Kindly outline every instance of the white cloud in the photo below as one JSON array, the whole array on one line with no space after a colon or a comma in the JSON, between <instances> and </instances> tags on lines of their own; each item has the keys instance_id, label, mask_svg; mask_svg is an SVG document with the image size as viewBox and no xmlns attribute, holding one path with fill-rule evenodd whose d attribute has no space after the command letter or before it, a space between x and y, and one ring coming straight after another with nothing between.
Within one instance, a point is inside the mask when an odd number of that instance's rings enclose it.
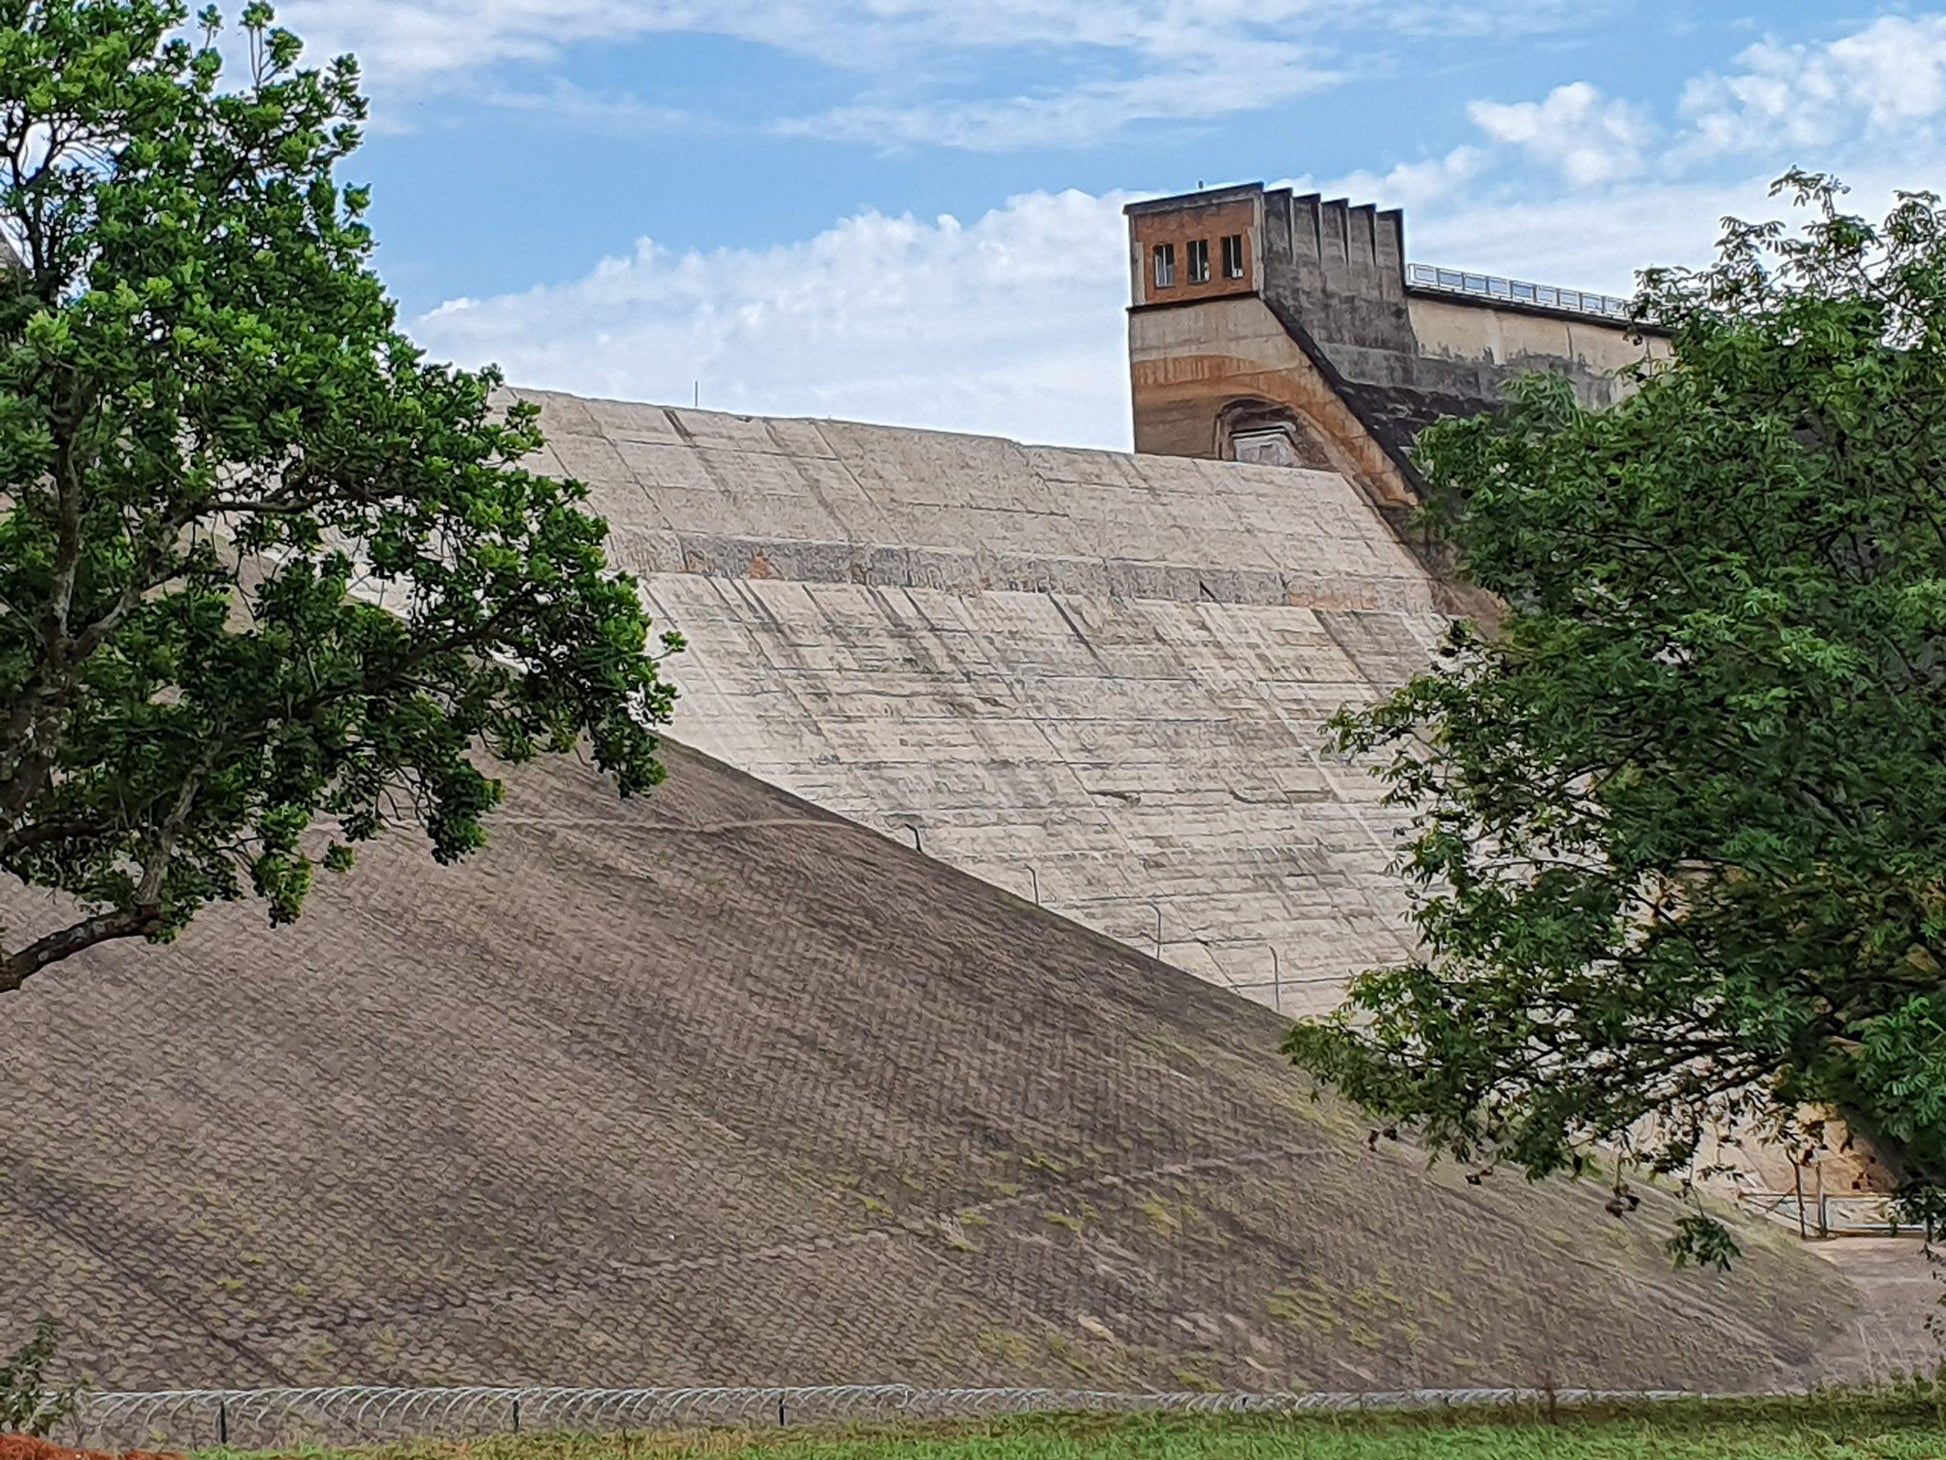
<instances>
[{"instance_id":1,"label":"white cloud","mask_svg":"<svg viewBox=\"0 0 1946 1460\"><path fill-rule=\"evenodd\" d=\"M1157 118L1200 118L1268 107L1352 74L1385 68L1388 37L1512 35L1585 23L1600 1L1534 0L1438 4L1375 0L882 0L285 0L284 18L319 55L355 50L379 93L469 86L480 100L534 95L530 74L517 89L476 86L478 75L511 64L542 72L579 46L681 33L726 37L802 57L864 78L858 99L818 114L770 122L774 130L884 145L919 142L980 149L1095 143L1135 121ZM977 87L982 67L1014 54L1051 83L1024 90L1008 81ZM604 122L642 107L626 96L607 103L584 97L575 115Z\"/></svg>"},{"instance_id":2,"label":"white cloud","mask_svg":"<svg viewBox=\"0 0 1946 1460\"><path fill-rule=\"evenodd\" d=\"M354 49L377 69L420 76L468 71L497 61L551 58L580 43L682 32L727 36L849 67L872 70L948 53L1018 47L1083 47L1197 61L1256 43L1311 43L1327 31L1513 35L1581 23L1602 6L1582 0L1514 0L1405 4L1392 0L1077 0L1059 5L1040 0L633 0L284 0L281 17L321 51Z\"/></svg>"},{"instance_id":3,"label":"white cloud","mask_svg":"<svg viewBox=\"0 0 1946 1460\"><path fill-rule=\"evenodd\" d=\"M590 41L682 28L702 7L623 0L287 0L279 9L279 21L303 36L313 57L355 51L363 64L383 82L465 73L503 61L534 62L556 58L564 47Z\"/></svg>"},{"instance_id":4,"label":"white cloud","mask_svg":"<svg viewBox=\"0 0 1946 1460\"><path fill-rule=\"evenodd\" d=\"M1574 82L1554 88L1543 101L1512 103L1477 101L1468 106L1469 117L1492 139L1520 147L1533 158L1556 168L1572 187L1590 187L1638 175L1644 168L1644 152L1655 134L1645 109L1620 99L1607 97L1587 82Z\"/></svg>"},{"instance_id":5,"label":"white cloud","mask_svg":"<svg viewBox=\"0 0 1946 1460\"><path fill-rule=\"evenodd\" d=\"M684 403L698 380L704 406L750 413L825 416L1004 435L1031 441L1127 449L1130 437L1124 312L1127 290L1123 197L1072 192L1021 196L972 223L860 214L802 242L772 248L673 253L644 240L632 255L605 260L579 281L486 299L454 299L411 323L411 333L433 353L472 365L498 361L514 383L617 398ZM1767 173L1709 182L1631 181L1594 193L1575 191L1521 200L1468 191L1471 158L1389 174L1425 190L1426 207L1408 214L1413 258L1625 295L1640 266L1707 262L1723 216L1787 217L1787 205L1767 197ZM1879 171L1857 175L1854 204L1870 215L1913 179ZM1404 192L1338 178L1331 191L1393 205L1415 201Z\"/></svg>"},{"instance_id":6,"label":"white cloud","mask_svg":"<svg viewBox=\"0 0 1946 1460\"><path fill-rule=\"evenodd\" d=\"M639 399L684 402L700 378L704 405L756 413L828 415L1120 448L1129 442L1124 322L1127 282L1122 196L1026 194L972 222L858 214L809 239L772 248L672 253L647 241L571 283L485 299L456 299L413 322L413 334L433 352L471 364L499 361L515 383ZM1707 262L1726 213L1749 219L1789 216L1786 202L1768 197L1768 180L1793 162L1839 172L1855 186L1851 204L1869 216L1883 210L1895 188L1921 185L1946 170L1946 141L1928 123L1946 107L1946 74L1926 47L1946 30L1946 20L1879 21L1820 48L1753 47L1729 73L1693 85L1681 111L1660 121L1587 85L1560 86L1540 101L1475 109L1486 143L1329 181L1330 192L1407 209L1413 259L1626 294L1640 266ZM1721 114L1734 114L1754 157L1715 155ZM1816 128L1793 134L1791 96L1808 96ZM960 117L962 146L1001 122ZM1536 155L1551 162L1545 171L1509 163Z\"/></svg>"},{"instance_id":7,"label":"white cloud","mask_svg":"<svg viewBox=\"0 0 1946 1460\"><path fill-rule=\"evenodd\" d=\"M980 100L851 105L777 124L776 132L882 145L930 143L981 151L1000 151L1025 146L1085 145L1115 133L1134 122L1155 117L1212 118L1261 109L1337 82L1342 76L1313 63L1300 48L1263 43L1250 47L1248 55L1231 55L1221 49L1189 62L1179 58L1170 68L1123 79L1090 82L1039 94Z\"/></svg>"},{"instance_id":8,"label":"white cloud","mask_svg":"<svg viewBox=\"0 0 1946 1460\"><path fill-rule=\"evenodd\" d=\"M674 254L644 239L631 256L605 260L579 281L481 300L454 299L412 323L414 337L436 354L471 365L497 360L514 383L616 397L684 403L698 380L706 407L758 413L824 415L996 433L1063 443L1123 446L1129 434L1123 315L1127 286L1120 197L1068 193L1022 195L972 223L861 213L808 240L781 247Z\"/></svg>"},{"instance_id":9,"label":"white cloud","mask_svg":"<svg viewBox=\"0 0 1946 1460\"><path fill-rule=\"evenodd\" d=\"M1693 79L1666 119L1581 81L1556 87L1538 102L1474 102L1468 113L1492 145L1470 164L1465 195L1415 213L1408 245L1416 258L1616 293L1630 292L1637 269L1650 264L1700 265L1710 258L1726 215L1748 220L1789 217L1788 201L1770 196L1770 181L1794 165L1836 173L1853 188L1848 206L1871 217L1883 213L1898 188L1922 187L1946 169L1946 138L1935 124L1946 111L1946 15L1880 18L1825 43L1787 46L1769 39L1743 51L1729 69ZM1505 163L1508 154L1548 162L1568 187L1558 192ZM1435 197L1450 168L1431 169Z\"/></svg>"},{"instance_id":10,"label":"white cloud","mask_svg":"<svg viewBox=\"0 0 1946 1460\"><path fill-rule=\"evenodd\" d=\"M1415 260L1625 296L1634 292L1636 271L1651 265L1699 265L1710 259L1725 214L1756 218L1783 217L1785 205L1767 198L1767 175L1685 183L1640 179L1596 192L1576 191L1519 198L1497 193L1450 206L1408 214L1408 249Z\"/></svg>"},{"instance_id":11,"label":"white cloud","mask_svg":"<svg viewBox=\"0 0 1946 1460\"><path fill-rule=\"evenodd\" d=\"M504 110L544 114L553 120L567 120L585 132L624 135L718 132L722 128L713 118L695 112L649 103L633 97L613 97L596 94L558 77L535 89L495 88L478 93L478 98Z\"/></svg>"},{"instance_id":12,"label":"white cloud","mask_svg":"<svg viewBox=\"0 0 1946 1460\"><path fill-rule=\"evenodd\" d=\"M674 253L647 241L573 282L484 299L456 298L412 322L411 334L434 354L470 365L498 362L513 383L617 398L685 403L698 380L705 407L760 414L827 416L1004 435L1027 440L1127 450L1130 438L1124 310L1128 288L1122 196L1070 193L1024 195L970 223L860 213L805 241L771 248ZM1479 194L1466 186L1478 159L1464 154L1395 171L1370 189L1357 178L1334 179L1330 192L1408 207L1412 257L1565 285L1628 294L1640 266L1707 262L1723 215L1782 217L1786 205L1768 198L1765 175L1705 183L1627 182L1594 194L1578 191L1522 200ZM1900 178L1861 176L1856 201L1867 213L1884 204Z\"/></svg>"},{"instance_id":13,"label":"white cloud","mask_svg":"<svg viewBox=\"0 0 1946 1460\"><path fill-rule=\"evenodd\" d=\"M1399 163L1382 173L1360 169L1322 183L1309 175L1285 180L1275 186L1289 186L1299 192L1323 191L1333 196L1382 201L1383 206L1412 209L1435 207L1464 192L1478 178L1490 160L1484 149L1464 144L1439 157Z\"/></svg>"},{"instance_id":14,"label":"white cloud","mask_svg":"<svg viewBox=\"0 0 1946 1460\"><path fill-rule=\"evenodd\" d=\"M1859 31L1822 45L1785 45L1769 39L1742 52L1733 71L1697 78L1687 87L1681 109L1693 132L1679 155L1685 159L1827 147L1860 134L1913 148L1946 109L1946 15L1881 17Z\"/></svg>"}]
</instances>

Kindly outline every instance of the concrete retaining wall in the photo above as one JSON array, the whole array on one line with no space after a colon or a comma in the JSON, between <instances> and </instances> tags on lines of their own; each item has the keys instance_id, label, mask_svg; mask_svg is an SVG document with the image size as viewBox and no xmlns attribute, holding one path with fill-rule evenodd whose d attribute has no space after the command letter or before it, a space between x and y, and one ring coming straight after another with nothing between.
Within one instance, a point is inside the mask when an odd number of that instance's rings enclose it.
<instances>
[{"instance_id":1,"label":"concrete retaining wall","mask_svg":"<svg viewBox=\"0 0 1946 1460\"><path fill-rule=\"evenodd\" d=\"M989 881L1145 950L1160 936L1165 959L1295 1012L1329 1006L1345 973L1404 954L1403 894L1388 869L1398 817L1378 804L1379 785L1326 751L1321 723L1343 703L1369 701L1423 666L1443 627L1425 574L1351 485L1332 474L1016 445L1007 441L826 422L758 419L522 392L542 405L551 447L536 466L586 480L660 622L682 630L692 646L671 668L682 693L675 734L749 772L903 840Z\"/></svg>"}]
</instances>

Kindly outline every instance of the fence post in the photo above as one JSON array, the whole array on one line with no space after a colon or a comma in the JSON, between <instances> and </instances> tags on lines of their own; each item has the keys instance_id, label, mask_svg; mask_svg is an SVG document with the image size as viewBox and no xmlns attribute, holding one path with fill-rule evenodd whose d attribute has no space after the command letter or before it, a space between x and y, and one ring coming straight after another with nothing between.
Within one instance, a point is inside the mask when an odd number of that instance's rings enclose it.
<instances>
[{"instance_id":1,"label":"fence post","mask_svg":"<svg viewBox=\"0 0 1946 1460\"><path fill-rule=\"evenodd\" d=\"M219 1397L218 1418L218 1433L219 1445L227 1447L229 1440L227 1417L227 1405L225 1397Z\"/></svg>"},{"instance_id":2,"label":"fence post","mask_svg":"<svg viewBox=\"0 0 1946 1460\"><path fill-rule=\"evenodd\" d=\"M1042 906L1042 898L1037 871L1033 866L1028 867L1032 881L1034 901L1037 907Z\"/></svg>"},{"instance_id":3,"label":"fence post","mask_svg":"<svg viewBox=\"0 0 1946 1460\"><path fill-rule=\"evenodd\" d=\"M1805 1218L1803 1185L1801 1164L1794 1162L1794 1180L1796 1192L1796 1207L1801 1240L1808 1240L1808 1232Z\"/></svg>"},{"instance_id":4,"label":"fence post","mask_svg":"<svg viewBox=\"0 0 1946 1460\"><path fill-rule=\"evenodd\" d=\"M1274 1008L1281 1016L1281 975L1278 951L1274 944L1269 946L1273 965L1273 986Z\"/></svg>"},{"instance_id":5,"label":"fence post","mask_svg":"<svg viewBox=\"0 0 1946 1460\"><path fill-rule=\"evenodd\" d=\"M520 1430L520 1400L516 1396L512 1401L512 1432L518 1434Z\"/></svg>"},{"instance_id":6,"label":"fence post","mask_svg":"<svg viewBox=\"0 0 1946 1460\"><path fill-rule=\"evenodd\" d=\"M1154 956L1159 962L1163 944L1163 914L1159 903L1150 903L1156 914L1155 952Z\"/></svg>"}]
</instances>

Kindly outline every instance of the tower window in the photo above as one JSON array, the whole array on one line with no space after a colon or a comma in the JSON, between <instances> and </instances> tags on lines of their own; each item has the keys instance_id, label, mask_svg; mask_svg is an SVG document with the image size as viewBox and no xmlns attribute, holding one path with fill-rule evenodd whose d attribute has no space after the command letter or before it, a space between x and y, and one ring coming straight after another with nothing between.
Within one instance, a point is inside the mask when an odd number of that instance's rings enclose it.
<instances>
[{"instance_id":1,"label":"tower window","mask_svg":"<svg viewBox=\"0 0 1946 1460\"><path fill-rule=\"evenodd\" d=\"M1224 277L1228 279L1240 279L1244 277L1244 266L1243 235L1237 234L1226 236L1222 242L1222 260Z\"/></svg>"},{"instance_id":2,"label":"tower window","mask_svg":"<svg viewBox=\"0 0 1946 1460\"><path fill-rule=\"evenodd\" d=\"M1188 281L1193 284L1207 283L1210 277L1209 248L1208 241L1200 239L1192 241L1188 244Z\"/></svg>"},{"instance_id":3,"label":"tower window","mask_svg":"<svg viewBox=\"0 0 1946 1460\"><path fill-rule=\"evenodd\" d=\"M1154 284L1158 288L1169 288L1175 284L1176 274L1175 246L1171 243L1156 245L1153 255Z\"/></svg>"}]
</instances>

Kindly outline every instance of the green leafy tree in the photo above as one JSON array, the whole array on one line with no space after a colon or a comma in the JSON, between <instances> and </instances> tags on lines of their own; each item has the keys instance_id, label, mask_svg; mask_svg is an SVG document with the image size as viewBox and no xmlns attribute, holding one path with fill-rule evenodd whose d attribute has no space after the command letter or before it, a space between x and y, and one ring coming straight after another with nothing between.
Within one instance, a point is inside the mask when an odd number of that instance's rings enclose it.
<instances>
[{"instance_id":1,"label":"green leafy tree","mask_svg":"<svg viewBox=\"0 0 1946 1460\"><path fill-rule=\"evenodd\" d=\"M37 1321L33 1335L0 1366L0 1434L24 1434L44 1438L57 1425L73 1418L78 1412L81 1398L78 1386L53 1387L46 1376L56 1357L58 1330L52 1318L44 1316Z\"/></svg>"},{"instance_id":2,"label":"green leafy tree","mask_svg":"<svg viewBox=\"0 0 1946 1460\"><path fill-rule=\"evenodd\" d=\"M586 489L520 467L542 441L533 407L492 408L497 376L428 363L396 327L396 309L371 269L366 190L336 183L333 171L358 145L365 104L349 57L309 70L266 4L248 4L233 35L242 74L225 77L222 18L165 0L0 0L0 223L18 259L0 273L0 868L25 883L64 892L72 920L0 947L0 992L103 939L168 939L208 902L255 894L278 923L298 916L317 867L347 868L355 845L396 824L421 827L441 862L475 850L502 788L481 766L590 745L625 796L660 779L654 730L672 708L634 583L604 566L605 523L582 509Z\"/></svg>"},{"instance_id":3,"label":"green leafy tree","mask_svg":"<svg viewBox=\"0 0 1946 1460\"><path fill-rule=\"evenodd\" d=\"M1810 211L1804 228L1730 223L1712 268L1647 273L1636 310L1673 331L1674 362L1639 369L1639 391L1608 411L1585 410L1557 379L1528 379L1495 416L1443 423L1421 438L1433 529L1453 545L1466 575L1506 605L1499 624L1456 626L1436 666L1380 705L1334 721L1342 749L1373 756L1395 802L1417 809L1401 862L1413 882L1422 958L1361 975L1338 1014L1294 1029L1286 1049L1298 1062L1450 1154L1541 1174L1584 1165L1593 1146L1610 1143L1662 1173L1688 1173L1711 1132L1740 1126L1796 1138L1819 1111L1836 1112L1891 1159L1916 1219L1946 1214L1946 217L1931 194L1904 195L1881 225L1845 213L1832 179L1794 173L1777 184ZM1735 1252L1724 1231L1699 1213L1679 1233L1678 1254L1721 1263Z\"/></svg>"}]
</instances>

